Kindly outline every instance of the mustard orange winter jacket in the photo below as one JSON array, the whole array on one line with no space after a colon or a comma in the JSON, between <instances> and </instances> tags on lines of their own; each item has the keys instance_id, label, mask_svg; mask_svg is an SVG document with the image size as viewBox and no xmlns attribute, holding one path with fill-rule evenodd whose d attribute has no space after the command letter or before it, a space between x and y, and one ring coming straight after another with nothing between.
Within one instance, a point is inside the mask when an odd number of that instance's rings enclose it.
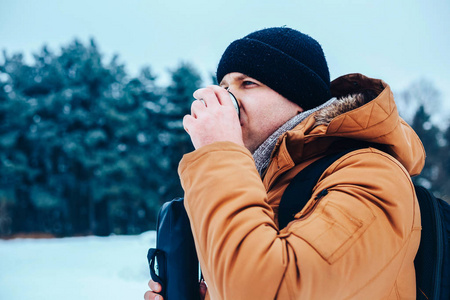
<instances>
[{"instance_id":1,"label":"mustard orange winter jacket","mask_svg":"<svg viewBox=\"0 0 450 300\"><path fill-rule=\"evenodd\" d=\"M419 245L421 224L419 208L410 177L419 173L423 167L425 155L422 144L413 130L399 117L391 90L386 83L356 73L338 78L331 83L333 96L348 96L310 116L292 130L281 136L272 154L271 162L262 180L256 169L251 153L247 149L230 142L219 142L201 148L184 156L179 167L179 174L185 193L185 205L190 219L203 274L208 285L207 299L415 299L415 275L413 261ZM385 145L385 152L371 147L346 154L327 169L313 190L312 198L287 227L280 230L277 224L277 210L282 194L292 178L302 169L317 159L348 143L352 139ZM352 93L370 90L379 95L367 104L359 104ZM313 200L319 192L326 189L330 192L318 201Z\"/></svg>"}]
</instances>

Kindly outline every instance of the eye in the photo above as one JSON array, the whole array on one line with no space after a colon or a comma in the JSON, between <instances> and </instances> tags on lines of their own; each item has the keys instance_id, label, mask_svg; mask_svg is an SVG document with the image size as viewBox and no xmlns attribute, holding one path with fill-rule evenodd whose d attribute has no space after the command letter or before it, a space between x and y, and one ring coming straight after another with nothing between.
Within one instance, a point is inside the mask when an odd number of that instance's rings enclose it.
<instances>
[{"instance_id":1,"label":"eye","mask_svg":"<svg viewBox=\"0 0 450 300\"><path fill-rule=\"evenodd\" d=\"M257 85L255 84L257 83L252 81L246 80L242 82L243 86L248 87L253 85Z\"/></svg>"}]
</instances>

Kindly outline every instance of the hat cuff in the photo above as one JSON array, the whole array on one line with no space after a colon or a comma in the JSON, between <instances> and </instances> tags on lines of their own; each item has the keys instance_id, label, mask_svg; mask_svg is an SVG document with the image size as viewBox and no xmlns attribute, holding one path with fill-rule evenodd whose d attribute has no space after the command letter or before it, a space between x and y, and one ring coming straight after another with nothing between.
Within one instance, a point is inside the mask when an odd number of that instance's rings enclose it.
<instances>
[{"instance_id":1,"label":"hat cuff","mask_svg":"<svg viewBox=\"0 0 450 300\"><path fill-rule=\"evenodd\" d=\"M325 102L330 98L329 85L316 73L311 69L299 61L287 54L267 44L257 40L248 38L244 38L235 41L228 46L223 55L217 70L217 79L219 83L226 74L233 72L239 72L256 79L266 85L291 101L296 103L305 110L313 108Z\"/></svg>"}]
</instances>

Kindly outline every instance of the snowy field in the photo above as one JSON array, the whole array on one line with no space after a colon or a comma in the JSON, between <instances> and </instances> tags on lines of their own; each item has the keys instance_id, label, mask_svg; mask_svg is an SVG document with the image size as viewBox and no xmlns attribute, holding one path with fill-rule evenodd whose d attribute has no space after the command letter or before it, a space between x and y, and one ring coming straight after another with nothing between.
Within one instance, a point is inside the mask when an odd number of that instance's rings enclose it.
<instances>
[{"instance_id":1,"label":"snowy field","mask_svg":"<svg viewBox=\"0 0 450 300\"><path fill-rule=\"evenodd\" d=\"M82 237L54 239L28 239L0 240L0 300L21 300L25 299L42 300L107 300L143 299L149 277L148 267L146 257L148 248L155 246L155 232L151 231L136 236Z\"/></svg>"}]
</instances>

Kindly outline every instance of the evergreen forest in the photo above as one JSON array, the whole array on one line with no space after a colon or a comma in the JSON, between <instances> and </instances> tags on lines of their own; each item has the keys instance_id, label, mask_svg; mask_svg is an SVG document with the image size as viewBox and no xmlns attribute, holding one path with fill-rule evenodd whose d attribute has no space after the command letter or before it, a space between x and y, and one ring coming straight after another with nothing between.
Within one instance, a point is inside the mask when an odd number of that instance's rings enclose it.
<instances>
[{"instance_id":1,"label":"evergreen forest","mask_svg":"<svg viewBox=\"0 0 450 300\"><path fill-rule=\"evenodd\" d=\"M75 40L57 51L44 47L27 63L22 53L9 54L5 49L0 64L0 237L8 237L20 234L43 233L58 237L84 235L137 234L155 228L158 211L163 202L184 195L178 180L177 167L182 155L193 150L189 137L183 129L182 117L190 111L193 92L204 84L196 67L184 61L169 71L170 81L165 86L158 84L157 77L149 66L143 67L136 77L129 75L117 55L106 61L93 39L87 45ZM450 196L450 128L448 119L438 124L432 121L433 110L441 109L438 104L427 108L427 103L438 103L439 93L431 82L422 81L412 84L410 88L397 94L399 103L408 108L415 107L408 120L422 140L427 153L426 166L422 174L413 179L449 202Z\"/></svg>"}]
</instances>

